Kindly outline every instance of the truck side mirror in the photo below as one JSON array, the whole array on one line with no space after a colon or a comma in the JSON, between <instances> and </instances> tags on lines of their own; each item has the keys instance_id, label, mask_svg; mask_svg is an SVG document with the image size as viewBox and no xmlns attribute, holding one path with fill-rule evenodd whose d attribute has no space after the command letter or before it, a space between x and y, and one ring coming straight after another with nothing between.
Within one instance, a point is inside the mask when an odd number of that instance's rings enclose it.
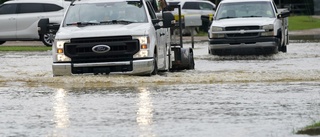
<instances>
[{"instance_id":1,"label":"truck side mirror","mask_svg":"<svg viewBox=\"0 0 320 137\"><path fill-rule=\"evenodd\" d=\"M158 23L161 21L158 19L152 19L153 26L154 26L156 30L161 28L161 27Z\"/></svg>"},{"instance_id":2,"label":"truck side mirror","mask_svg":"<svg viewBox=\"0 0 320 137\"><path fill-rule=\"evenodd\" d=\"M278 13L277 18L285 18L290 16L290 11L286 10L284 11L282 11L279 15Z\"/></svg>"},{"instance_id":3,"label":"truck side mirror","mask_svg":"<svg viewBox=\"0 0 320 137\"><path fill-rule=\"evenodd\" d=\"M40 19L38 23L38 33L41 34L46 34L49 30L48 31L49 18L43 18L45 19Z\"/></svg>"},{"instance_id":4,"label":"truck side mirror","mask_svg":"<svg viewBox=\"0 0 320 137\"><path fill-rule=\"evenodd\" d=\"M175 20L174 17L174 15L172 13L168 12L163 12L162 15L163 13L162 17L163 15L163 28L168 28L173 26L174 24L171 22Z\"/></svg>"},{"instance_id":5,"label":"truck side mirror","mask_svg":"<svg viewBox=\"0 0 320 137\"><path fill-rule=\"evenodd\" d=\"M158 19L152 19L152 21L153 25L154 25L160 22L160 20Z\"/></svg>"}]
</instances>

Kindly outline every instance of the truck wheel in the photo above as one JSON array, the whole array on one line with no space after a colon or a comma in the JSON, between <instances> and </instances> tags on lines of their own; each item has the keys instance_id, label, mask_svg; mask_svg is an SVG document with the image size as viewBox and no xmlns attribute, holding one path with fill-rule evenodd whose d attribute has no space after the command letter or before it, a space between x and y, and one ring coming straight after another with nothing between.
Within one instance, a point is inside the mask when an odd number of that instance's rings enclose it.
<instances>
[{"instance_id":1,"label":"truck wheel","mask_svg":"<svg viewBox=\"0 0 320 137\"><path fill-rule=\"evenodd\" d=\"M287 52L286 41L285 39L284 41L282 38L282 34L281 31L279 32L278 33L279 40L278 51L285 52L283 53ZM283 40L283 41L282 43L282 39Z\"/></svg>"},{"instance_id":2,"label":"truck wheel","mask_svg":"<svg viewBox=\"0 0 320 137\"><path fill-rule=\"evenodd\" d=\"M6 41L0 41L0 45L4 44Z\"/></svg>"},{"instance_id":3,"label":"truck wheel","mask_svg":"<svg viewBox=\"0 0 320 137\"><path fill-rule=\"evenodd\" d=\"M281 47L279 47L279 50L282 52L286 53L287 51L286 40L284 39L282 44L281 42Z\"/></svg>"},{"instance_id":4,"label":"truck wheel","mask_svg":"<svg viewBox=\"0 0 320 137\"><path fill-rule=\"evenodd\" d=\"M189 60L189 64L188 68L189 70L193 70L195 65L194 60L193 53L192 49L189 54L189 58L188 56Z\"/></svg>"},{"instance_id":5,"label":"truck wheel","mask_svg":"<svg viewBox=\"0 0 320 137\"><path fill-rule=\"evenodd\" d=\"M285 40L282 44L281 41L282 41L280 38L280 42L278 47L278 51L280 51L286 53L287 51L287 46L285 44Z\"/></svg>"},{"instance_id":6,"label":"truck wheel","mask_svg":"<svg viewBox=\"0 0 320 137\"><path fill-rule=\"evenodd\" d=\"M54 41L55 36L56 35L52 33L48 33L46 34L42 34L44 35L40 36L40 38L44 45L48 46L48 47L52 46Z\"/></svg>"},{"instance_id":7,"label":"truck wheel","mask_svg":"<svg viewBox=\"0 0 320 137\"><path fill-rule=\"evenodd\" d=\"M152 75L157 75L158 73L158 69L157 65L158 59L156 52L154 55L154 62L153 66L154 64L154 69L151 74Z\"/></svg>"},{"instance_id":8,"label":"truck wheel","mask_svg":"<svg viewBox=\"0 0 320 137\"><path fill-rule=\"evenodd\" d=\"M282 44L281 51L285 53L287 52L287 46L283 45Z\"/></svg>"}]
</instances>

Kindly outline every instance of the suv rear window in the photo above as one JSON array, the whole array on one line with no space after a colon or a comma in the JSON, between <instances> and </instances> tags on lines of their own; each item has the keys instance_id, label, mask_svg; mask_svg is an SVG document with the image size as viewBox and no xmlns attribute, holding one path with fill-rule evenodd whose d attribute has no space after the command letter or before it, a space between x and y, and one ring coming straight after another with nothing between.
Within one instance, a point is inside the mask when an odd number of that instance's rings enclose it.
<instances>
[{"instance_id":1,"label":"suv rear window","mask_svg":"<svg viewBox=\"0 0 320 137\"><path fill-rule=\"evenodd\" d=\"M15 4L3 4L5 5L1 5L0 8L0 14L15 14L16 13L16 9L17 5Z\"/></svg>"},{"instance_id":2,"label":"suv rear window","mask_svg":"<svg viewBox=\"0 0 320 137\"><path fill-rule=\"evenodd\" d=\"M36 3L22 3L24 4L19 4L20 8L19 7L19 12L17 13L31 13L44 12L44 9L42 4Z\"/></svg>"},{"instance_id":3,"label":"suv rear window","mask_svg":"<svg viewBox=\"0 0 320 137\"><path fill-rule=\"evenodd\" d=\"M185 3L182 8L182 9L186 9L199 10L214 10L215 8L214 6L208 3L204 2L185 2Z\"/></svg>"},{"instance_id":4,"label":"suv rear window","mask_svg":"<svg viewBox=\"0 0 320 137\"><path fill-rule=\"evenodd\" d=\"M183 9L189 9L200 10L199 3L197 2L185 2L185 3L182 8Z\"/></svg>"},{"instance_id":5,"label":"suv rear window","mask_svg":"<svg viewBox=\"0 0 320 137\"><path fill-rule=\"evenodd\" d=\"M44 6L45 12L49 12L62 10L63 8L60 6L53 4L44 4Z\"/></svg>"}]
</instances>

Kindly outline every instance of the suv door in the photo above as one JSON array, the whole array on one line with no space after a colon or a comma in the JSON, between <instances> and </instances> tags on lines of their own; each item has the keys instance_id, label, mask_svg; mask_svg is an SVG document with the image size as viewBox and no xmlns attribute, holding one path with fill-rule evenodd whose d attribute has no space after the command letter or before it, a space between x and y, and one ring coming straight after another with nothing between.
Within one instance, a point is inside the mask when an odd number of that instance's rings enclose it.
<instances>
[{"instance_id":1,"label":"suv door","mask_svg":"<svg viewBox=\"0 0 320 137\"><path fill-rule=\"evenodd\" d=\"M39 39L38 31L37 30L37 26L39 19L43 18L45 16L43 4L37 3L22 3L18 5L17 25L17 38L20 39Z\"/></svg>"},{"instance_id":2,"label":"suv door","mask_svg":"<svg viewBox=\"0 0 320 137\"><path fill-rule=\"evenodd\" d=\"M16 37L16 22L17 24L16 15L17 4L4 4L0 6L0 39L15 39Z\"/></svg>"}]
</instances>

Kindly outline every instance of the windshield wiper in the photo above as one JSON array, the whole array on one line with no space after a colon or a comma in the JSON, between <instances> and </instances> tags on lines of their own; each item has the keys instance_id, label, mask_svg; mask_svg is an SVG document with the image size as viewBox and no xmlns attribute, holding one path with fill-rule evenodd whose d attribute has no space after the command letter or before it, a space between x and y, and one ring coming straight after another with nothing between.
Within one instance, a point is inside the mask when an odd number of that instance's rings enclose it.
<instances>
[{"instance_id":1,"label":"windshield wiper","mask_svg":"<svg viewBox=\"0 0 320 137\"><path fill-rule=\"evenodd\" d=\"M134 23L136 22L125 20L110 20L106 21L102 21L99 23L104 24L127 24Z\"/></svg>"},{"instance_id":2,"label":"windshield wiper","mask_svg":"<svg viewBox=\"0 0 320 137\"><path fill-rule=\"evenodd\" d=\"M219 20L222 19L226 19L235 18L237 17L232 17L226 16L228 17L223 17L219 18Z\"/></svg>"},{"instance_id":3,"label":"windshield wiper","mask_svg":"<svg viewBox=\"0 0 320 137\"><path fill-rule=\"evenodd\" d=\"M250 16L242 16L242 18L253 17L263 17L261 16L252 15Z\"/></svg>"},{"instance_id":4,"label":"windshield wiper","mask_svg":"<svg viewBox=\"0 0 320 137\"><path fill-rule=\"evenodd\" d=\"M87 22L77 22L66 24L68 26L76 25L77 26L81 26L94 25L98 25L101 23L99 22L94 21L91 21Z\"/></svg>"}]
</instances>

